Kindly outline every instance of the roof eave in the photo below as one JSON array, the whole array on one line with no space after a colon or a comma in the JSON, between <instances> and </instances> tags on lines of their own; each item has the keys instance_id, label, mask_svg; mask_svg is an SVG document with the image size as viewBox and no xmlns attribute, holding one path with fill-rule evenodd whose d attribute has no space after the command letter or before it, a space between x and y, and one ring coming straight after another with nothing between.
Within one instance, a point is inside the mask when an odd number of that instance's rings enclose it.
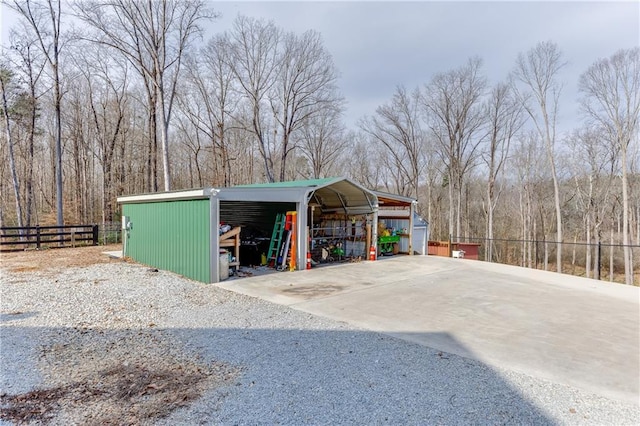
<instances>
[{"instance_id":1,"label":"roof eave","mask_svg":"<svg viewBox=\"0 0 640 426\"><path fill-rule=\"evenodd\" d=\"M184 190L174 191L154 193L131 195L117 197L117 203L123 204L158 202L201 199L207 199L217 195L220 190L212 188L200 188L202 189Z\"/></svg>"}]
</instances>

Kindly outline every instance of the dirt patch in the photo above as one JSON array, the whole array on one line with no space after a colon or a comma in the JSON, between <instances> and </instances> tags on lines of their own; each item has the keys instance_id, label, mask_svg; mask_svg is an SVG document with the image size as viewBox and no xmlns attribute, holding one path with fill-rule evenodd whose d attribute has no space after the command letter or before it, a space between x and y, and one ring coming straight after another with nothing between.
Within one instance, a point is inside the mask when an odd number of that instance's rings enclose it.
<instances>
[{"instance_id":1,"label":"dirt patch","mask_svg":"<svg viewBox=\"0 0 640 426\"><path fill-rule=\"evenodd\" d=\"M72 248L62 248L38 250L29 250L0 253L1 267L15 273L40 271L57 268L80 267L103 263L107 263L122 262L122 259L116 259L106 255L102 252L114 251L118 251L122 249L121 244L116 245L96 246L88 246Z\"/></svg>"},{"instance_id":2,"label":"dirt patch","mask_svg":"<svg viewBox=\"0 0 640 426\"><path fill-rule=\"evenodd\" d=\"M61 410L71 410L81 406L83 411L90 409L88 417L82 416L87 424L136 424L149 423L166 416L176 409L187 405L201 396L204 382L210 381L215 374L215 368L197 368L181 365L170 368L158 368L139 365L127 366L119 365L99 373L95 379L82 382L78 382L47 389L35 390L21 395L0 395L0 402L3 407L0 413L0 418L18 423L41 422L45 423L52 420ZM213 377L216 382L226 381L228 377Z\"/></svg>"},{"instance_id":3,"label":"dirt patch","mask_svg":"<svg viewBox=\"0 0 640 426\"><path fill-rule=\"evenodd\" d=\"M218 362L206 362L180 352L170 336L160 331L126 330L113 331L103 330L77 329L73 331L59 331L52 342L41 350L42 364L47 366L49 373L44 387L19 395L0 395L0 418L20 424L27 423L49 423L72 424L81 419L83 424L103 425L108 424L150 424L201 397L204 392L233 382L241 369Z\"/></svg>"}]
</instances>

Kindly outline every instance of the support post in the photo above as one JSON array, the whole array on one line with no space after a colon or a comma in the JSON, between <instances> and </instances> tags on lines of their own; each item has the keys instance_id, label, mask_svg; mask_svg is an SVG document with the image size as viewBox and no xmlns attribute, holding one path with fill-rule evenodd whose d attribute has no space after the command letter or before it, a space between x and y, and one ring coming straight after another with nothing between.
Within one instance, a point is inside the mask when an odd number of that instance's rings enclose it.
<instances>
[{"instance_id":1,"label":"support post","mask_svg":"<svg viewBox=\"0 0 640 426\"><path fill-rule=\"evenodd\" d=\"M416 201L412 201L410 206L409 227L408 232L409 236L408 247L409 255L414 255L413 244L414 217L415 211L415 206L417 203Z\"/></svg>"},{"instance_id":2,"label":"support post","mask_svg":"<svg viewBox=\"0 0 640 426\"><path fill-rule=\"evenodd\" d=\"M596 279L599 280L601 279L601 243L602 242L598 241L597 254L597 263L596 272L597 274Z\"/></svg>"},{"instance_id":3,"label":"support post","mask_svg":"<svg viewBox=\"0 0 640 426\"><path fill-rule=\"evenodd\" d=\"M295 270L306 270L306 263L309 237L308 228L308 213L309 207L306 201L309 198L305 196L303 200L296 203L296 216L295 231L296 243L294 249L291 253L292 258L295 259Z\"/></svg>"},{"instance_id":4,"label":"support post","mask_svg":"<svg viewBox=\"0 0 640 426\"><path fill-rule=\"evenodd\" d=\"M374 208L373 217L372 229L371 242L372 246L374 246L375 250L375 259L377 260L377 251L378 229L378 210L379 208L377 204Z\"/></svg>"},{"instance_id":5,"label":"support post","mask_svg":"<svg viewBox=\"0 0 640 426\"><path fill-rule=\"evenodd\" d=\"M219 264L220 260L220 256L219 251L220 251L219 228L220 224L219 207L219 200L213 193L210 196L210 241L209 241L211 253L210 254L210 283L216 283L220 282L220 268Z\"/></svg>"}]
</instances>

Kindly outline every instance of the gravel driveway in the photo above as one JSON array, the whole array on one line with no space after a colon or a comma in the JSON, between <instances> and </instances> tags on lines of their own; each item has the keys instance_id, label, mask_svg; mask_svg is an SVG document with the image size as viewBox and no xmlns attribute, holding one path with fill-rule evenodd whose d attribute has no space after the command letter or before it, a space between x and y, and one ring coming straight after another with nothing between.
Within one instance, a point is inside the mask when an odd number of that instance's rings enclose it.
<instances>
[{"instance_id":1,"label":"gravel driveway","mask_svg":"<svg viewBox=\"0 0 640 426\"><path fill-rule=\"evenodd\" d=\"M119 261L66 267L63 262L40 265L33 252L35 262L31 266L3 258L0 293L0 387L3 423L98 424L521 424L637 424L640 420L640 408L511 371L490 368L478 361L435 350L206 285L142 266Z\"/></svg>"}]
</instances>

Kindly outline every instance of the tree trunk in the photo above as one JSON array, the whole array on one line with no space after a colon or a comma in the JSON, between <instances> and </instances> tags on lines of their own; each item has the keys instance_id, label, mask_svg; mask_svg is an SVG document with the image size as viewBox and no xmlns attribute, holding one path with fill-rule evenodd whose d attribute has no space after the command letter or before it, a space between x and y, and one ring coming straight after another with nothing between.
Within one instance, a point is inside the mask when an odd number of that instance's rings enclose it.
<instances>
[{"instance_id":1,"label":"tree trunk","mask_svg":"<svg viewBox=\"0 0 640 426\"><path fill-rule=\"evenodd\" d=\"M624 256L625 278L625 283L628 285L633 285L633 269L632 265L633 259L631 255L631 250L629 236L629 201L627 167L627 148L628 144L623 143L623 146L621 152L622 174L623 217L622 222L622 230L623 238L622 240Z\"/></svg>"},{"instance_id":2,"label":"tree trunk","mask_svg":"<svg viewBox=\"0 0 640 426\"><path fill-rule=\"evenodd\" d=\"M591 225L590 216L588 213L586 223L586 244L587 242L586 248L585 271L585 277L590 279L591 275L591 256L592 252L591 237Z\"/></svg>"},{"instance_id":3,"label":"tree trunk","mask_svg":"<svg viewBox=\"0 0 640 426\"><path fill-rule=\"evenodd\" d=\"M169 117L166 109L165 102L164 89L162 83L158 89L158 95L157 100L160 104L161 122L161 148L163 171L163 175L164 191L171 191L170 166L169 160L168 135ZM162 73L159 81L162 82Z\"/></svg>"},{"instance_id":4,"label":"tree trunk","mask_svg":"<svg viewBox=\"0 0 640 426\"><path fill-rule=\"evenodd\" d=\"M448 185L449 199L449 238L453 238L454 228L454 195L453 184L454 180L451 173L449 173L449 181Z\"/></svg>"},{"instance_id":5,"label":"tree trunk","mask_svg":"<svg viewBox=\"0 0 640 426\"><path fill-rule=\"evenodd\" d=\"M10 169L14 192L16 208L17 224L18 228L23 226L23 217L21 197L20 184L17 175L13 147L14 149L13 137L11 130L8 104L6 94L5 76L0 74L0 89L2 93L2 104L3 114L5 121L5 131L8 145ZM20 232L22 235L22 230Z\"/></svg>"}]
</instances>

